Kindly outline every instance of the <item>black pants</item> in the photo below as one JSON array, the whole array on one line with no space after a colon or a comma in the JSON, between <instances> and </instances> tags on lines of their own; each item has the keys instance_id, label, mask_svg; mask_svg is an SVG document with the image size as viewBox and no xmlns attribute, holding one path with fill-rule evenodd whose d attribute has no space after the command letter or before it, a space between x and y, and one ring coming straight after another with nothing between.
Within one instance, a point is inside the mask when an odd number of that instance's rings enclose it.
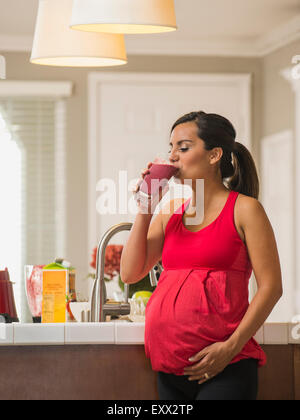
<instances>
[{"instance_id":1,"label":"black pants","mask_svg":"<svg viewBox=\"0 0 300 420\"><path fill-rule=\"evenodd\" d=\"M249 358L238 361L227 366L224 370L214 377L199 385L197 380L193 381L189 381L186 375L181 376L159 372L157 377L159 398L161 400L256 400L257 396L257 374L258 368L256 359Z\"/></svg>"}]
</instances>

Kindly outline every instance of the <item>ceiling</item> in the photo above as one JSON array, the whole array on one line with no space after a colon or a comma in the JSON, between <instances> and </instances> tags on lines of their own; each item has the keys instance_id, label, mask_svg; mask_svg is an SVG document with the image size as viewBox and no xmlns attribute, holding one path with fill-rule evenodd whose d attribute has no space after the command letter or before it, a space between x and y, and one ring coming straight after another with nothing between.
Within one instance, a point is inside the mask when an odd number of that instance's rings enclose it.
<instances>
[{"instance_id":1,"label":"ceiling","mask_svg":"<svg viewBox=\"0 0 300 420\"><path fill-rule=\"evenodd\" d=\"M126 35L126 42L128 54L216 55L262 56L288 43L300 38L300 0L175 0L178 30L172 33L145 35ZM38 4L38 0L0 0L0 51L30 51L31 49Z\"/></svg>"}]
</instances>

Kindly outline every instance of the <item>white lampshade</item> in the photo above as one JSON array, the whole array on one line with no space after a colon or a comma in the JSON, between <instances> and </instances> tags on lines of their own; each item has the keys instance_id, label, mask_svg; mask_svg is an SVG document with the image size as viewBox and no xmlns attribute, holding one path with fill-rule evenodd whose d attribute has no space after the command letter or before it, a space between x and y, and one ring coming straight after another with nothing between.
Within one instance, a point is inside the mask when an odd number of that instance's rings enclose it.
<instances>
[{"instance_id":1,"label":"white lampshade","mask_svg":"<svg viewBox=\"0 0 300 420\"><path fill-rule=\"evenodd\" d=\"M74 0L72 16L70 26L71 28L84 31L114 33L135 34L168 32L177 30L174 0Z\"/></svg>"},{"instance_id":2,"label":"white lampshade","mask_svg":"<svg viewBox=\"0 0 300 420\"><path fill-rule=\"evenodd\" d=\"M93 67L112 66L126 64L127 61L124 36L119 34L84 33L70 29L69 24L72 12L72 0L39 0L39 5L34 38L32 51L30 62L36 64L58 66Z\"/></svg>"}]
</instances>

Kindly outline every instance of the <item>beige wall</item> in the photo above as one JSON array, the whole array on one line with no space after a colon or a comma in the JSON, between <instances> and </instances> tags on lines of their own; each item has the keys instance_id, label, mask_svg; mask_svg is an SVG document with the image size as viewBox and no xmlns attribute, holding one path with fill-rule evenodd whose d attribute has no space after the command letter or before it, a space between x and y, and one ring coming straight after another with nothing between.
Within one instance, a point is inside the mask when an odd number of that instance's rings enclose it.
<instances>
[{"instance_id":1,"label":"beige wall","mask_svg":"<svg viewBox=\"0 0 300 420\"><path fill-rule=\"evenodd\" d=\"M263 86L262 103L262 137L271 135L287 129L294 129L295 120L294 119L294 94L291 89L290 84L280 75L280 71L293 65L291 61L293 56L300 54L300 39L268 55L262 59L263 71L262 88Z\"/></svg>"},{"instance_id":2,"label":"beige wall","mask_svg":"<svg viewBox=\"0 0 300 420\"><path fill-rule=\"evenodd\" d=\"M253 154L259 170L259 143L262 136L292 126L293 122L292 96L289 90L289 86L283 81L278 82L277 69L289 65L291 56L300 51L299 42L286 49L281 50L263 59L254 58L216 57L130 56L128 65L116 68L109 68L109 71L153 72L230 73L253 73L252 104L252 114ZM23 53L3 53L7 61L7 79L12 80L71 80L75 86L74 94L68 101L67 163L67 253L65 257L73 262L78 270L79 277L83 278L88 269L87 252L87 177L88 170L87 153L87 76L90 70L85 69L45 67L29 64L29 54ZM199 99L199 111L202 103Z\"/></svg>"}]
</instances>

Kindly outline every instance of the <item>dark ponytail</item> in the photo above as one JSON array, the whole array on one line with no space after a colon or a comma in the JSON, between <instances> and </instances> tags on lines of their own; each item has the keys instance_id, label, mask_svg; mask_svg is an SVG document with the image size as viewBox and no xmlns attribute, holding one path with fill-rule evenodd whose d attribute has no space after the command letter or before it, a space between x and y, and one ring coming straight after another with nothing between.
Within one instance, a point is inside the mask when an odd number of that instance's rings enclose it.
<instances>
[{"instance_id":1,"label":"dark ponytail","mask_svg":"<svg viewBox=\"0 0 300 420\"><path fill-rule=\"evenodd\" d=\"M233 126L229 120L217 114L207 113L203 111L188 113L177 120L172 127L171 133L177 125L189 122L195 122L198 128L198 137L204 141L206 150L210 150L216 147L222 147L223 153L220 163L221 176L227 188L258 199L259 193L259 182L255 163L248 149L242 144L236 141L236 132Z\"/></svg>"}]
</instances>

